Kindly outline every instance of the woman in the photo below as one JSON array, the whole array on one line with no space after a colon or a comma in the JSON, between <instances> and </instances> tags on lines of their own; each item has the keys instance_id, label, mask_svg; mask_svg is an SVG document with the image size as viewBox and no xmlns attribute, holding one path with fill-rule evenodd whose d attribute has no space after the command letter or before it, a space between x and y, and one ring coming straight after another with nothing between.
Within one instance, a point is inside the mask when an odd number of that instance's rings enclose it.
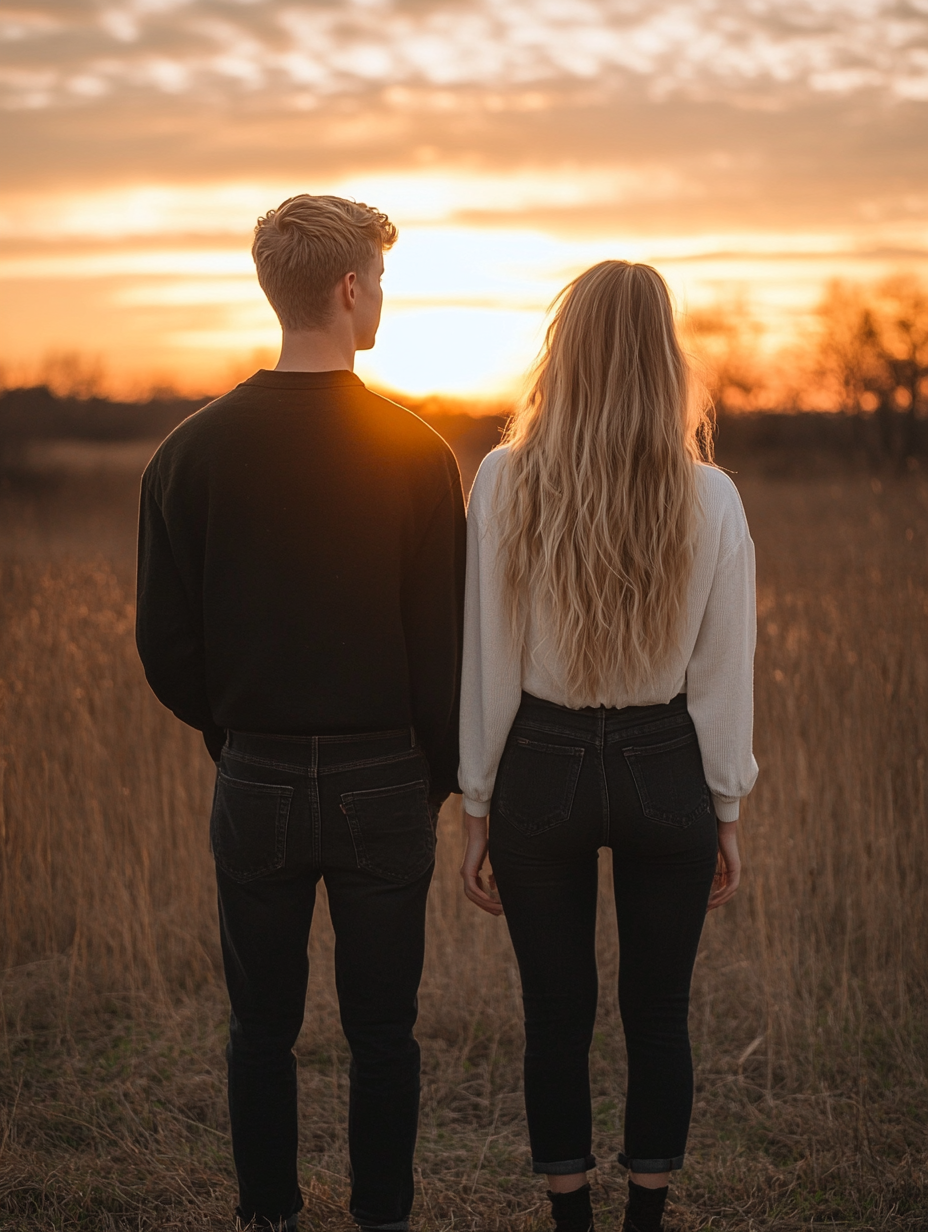
<instances>
[{"instance_id":1,"label":"woman","mask_svg":"<svg viewBox=\"0 0 928 1232\"><path fill-rule=\"evenodd\" d=\"M651 267L607 260L582 274L560 296L528 396L501 446L484 460L474 484L469 513L460 778L468 841L462 871L467 897L490 914L505 913L522 977L525 1018L525 1097L534 1171L546 1175L557 1232L586 1232L594 1227L586 1171L593 1167L588 1059L597 1001L595 946L598 848L611 846L621 957L619 999L629 1059L623 1164L629 1171L628 1232L659 1232L670 1174L682 1166L692 1104L693 1079L687 1020L691 976L705 912L730 900L741 877L735 826L741 798L751 790L758 772L752 754L752 665L755 635L753 547L735 485L705 460L710 443L705 413L695 407L666 284ZM487 820L493 876L485 888L481 872L488 850Z\"/></svg>"}]
</instances>

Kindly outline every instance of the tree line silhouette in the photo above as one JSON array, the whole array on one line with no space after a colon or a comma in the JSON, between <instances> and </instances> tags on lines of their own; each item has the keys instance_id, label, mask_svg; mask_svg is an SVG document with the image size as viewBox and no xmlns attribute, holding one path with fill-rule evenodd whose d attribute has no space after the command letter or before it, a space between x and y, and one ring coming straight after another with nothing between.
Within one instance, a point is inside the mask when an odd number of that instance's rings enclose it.
<instances>
[{"instance_id":1,"label":"tree line silhouette","mask_svg":"<svg viewBox=\"0 0 928 1232\"><path fill-rule=\"evenodd\" d=\"M700 359L720 426L719 449L825 449L839 454L861 453L874 463L898 466L928 453L928 287L910 273L900 273L871 285L837 280L828 285L806 336L797 338L792 346L774 355L763 352L760 323L738 307L695 312L687 318L686 327L692 349Z\"/></svg>"},{"instance_id":2,"label":"tree line silhouette","mask_svg":"<svg viewBox=\"0 0 928 1232\"><path fill-rule=\"evenodd\" d=\"M859 459L871 466L903 468L928 455L928 288L914 276L902 273L872 285L838 281L829 284L815 314L814 328L788 350L771 356L762 346L762 327L744 310L728 307L689 313L683 326L717 413L719 459L733 465L746 458L762 459L769 469L789 469L811 461ZM163 389L139 401L120 401L104 396L101 369L74 356L59 356L49 363L44 382L0 391L0 468L8 471L24 465L33 442L59 440L103 442L160 439L210 399L182 397ZM467 404L458 399L437 397L410 399L398 393L397 399L431 423L453 446L477 456L495 445L507 417L506 405Z\"/></svg>"}]
</instances>

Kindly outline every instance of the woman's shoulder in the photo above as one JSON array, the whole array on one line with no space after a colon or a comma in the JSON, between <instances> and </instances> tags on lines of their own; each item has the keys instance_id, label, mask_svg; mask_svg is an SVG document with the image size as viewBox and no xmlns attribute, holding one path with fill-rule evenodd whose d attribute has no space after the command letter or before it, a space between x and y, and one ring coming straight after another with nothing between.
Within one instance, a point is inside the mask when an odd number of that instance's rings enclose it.
<instances>
[{"instance_id":1,"label":"woman's shoulder","mask_svg":"<svg viewBox=\"0 0 928 1232\"><path fill-rule=\"evenodd\" d=\"M510 446L502 443L485 455L478 470L477 478L491 474L495 475L503 464L510 453Z\"/></svg>"},{"instance_id":2,"label":"woman's shoulder","mask_svg":"<svg viewBox=\"0 0 928 1232\"><path fill-rule=\"evenodd\" d=\"M484 457L479 467L471 489L468 506L476 511L484 509L494 498L499 477L509 452L509 445L500 445Z\"/></svg>"},{"instance_id":3,"label":"woman's shoulder","mask_svg":"<svg viewBox=\"0 0 928 1232\"><path fill-rule=\"evenodd\" d=\"M715 465L698 462L695 466L697 486L701 500L709 508L717 508L720 512L727 509L743 510L741 497L735 484L729 475Z\"/></svg>"},{"instance_id":4,"label":"woman's shoulder","mask_svg":"<svg viewBox=\"0 0 928 1232\"><path fill-rule=\"evenodd\" d=\"M738 537L748 533L747 521L739 491L730 476L716 466L703 463L696 463L697 488L703 517L712 526L723 528L728 532L725 537Z\"/></svg>"}]
</instances>

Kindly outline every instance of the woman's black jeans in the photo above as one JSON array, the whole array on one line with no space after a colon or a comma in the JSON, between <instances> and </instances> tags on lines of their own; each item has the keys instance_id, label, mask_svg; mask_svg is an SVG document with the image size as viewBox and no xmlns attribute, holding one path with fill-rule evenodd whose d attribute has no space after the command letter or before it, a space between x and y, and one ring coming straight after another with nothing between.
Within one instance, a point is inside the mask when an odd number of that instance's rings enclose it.
<instances>
[{"instance_id":1,"label":"woman's black jeans","mask_svg":"<svg viewBox=\"0 0 928 1232\"><path fill-rule=\"evenodd\" d=\"M303 1207L297 1179L297 1068L292 1049L302 1025L308 975L307 945L319 879L324 877L335 936L335 973L342 1025L351 1049L348 1139L352 1178L350 1211L359 1224L404 1232L413 1198L413 1161L419 1105L419 1047L413 1035L424 948L425 909L435 852L434 820L428 798L428 767L410 729L387 733L303 738L230 733L221 758L211 824L211 840L217 871L222 952L231 1006L228 1076L233 1149L240 1190L239 1217L274 1226Z\"/></svg>"},{"instance_id":2,"label":"woman's black jeans","mask_svg":"<svg viewBox=\"0 0 928 1232\"><path fill-rule=\"evenodd\" d=\"M682 1167L693 1099L693 1074L687 1022L691 977L717 859L717 824L703 769L697 736L682 694L666 705L573 710L524 694L500 763L490 814L490 857L521 973L525 1016L525 1097L534 1171L554 1175L576 1174L594 1166L588 1056L593 1033L598 987L595 947L599 847L611 846L620 951L619 1000L629 1058L623 1164L635 1172L659 1173Z\"/></svg>"}]
</instances>

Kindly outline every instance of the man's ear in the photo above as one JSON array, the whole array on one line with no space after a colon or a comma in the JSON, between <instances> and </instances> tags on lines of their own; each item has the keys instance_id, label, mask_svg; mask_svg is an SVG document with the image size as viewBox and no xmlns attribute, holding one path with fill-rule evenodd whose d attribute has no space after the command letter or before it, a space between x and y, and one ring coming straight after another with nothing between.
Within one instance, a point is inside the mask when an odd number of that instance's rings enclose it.
<instances>
[{"instance_id":1,"label":"man's ear","mask_svg":"<svg viewBox=\"0 0 928 1232\"><path fill-rule=\"evenodd\" d=\"M335 292L336 301L340 307L351 310L355 307L357 275L352 271L345 275L336 285Z\"/></svg>"}]
</instances>

